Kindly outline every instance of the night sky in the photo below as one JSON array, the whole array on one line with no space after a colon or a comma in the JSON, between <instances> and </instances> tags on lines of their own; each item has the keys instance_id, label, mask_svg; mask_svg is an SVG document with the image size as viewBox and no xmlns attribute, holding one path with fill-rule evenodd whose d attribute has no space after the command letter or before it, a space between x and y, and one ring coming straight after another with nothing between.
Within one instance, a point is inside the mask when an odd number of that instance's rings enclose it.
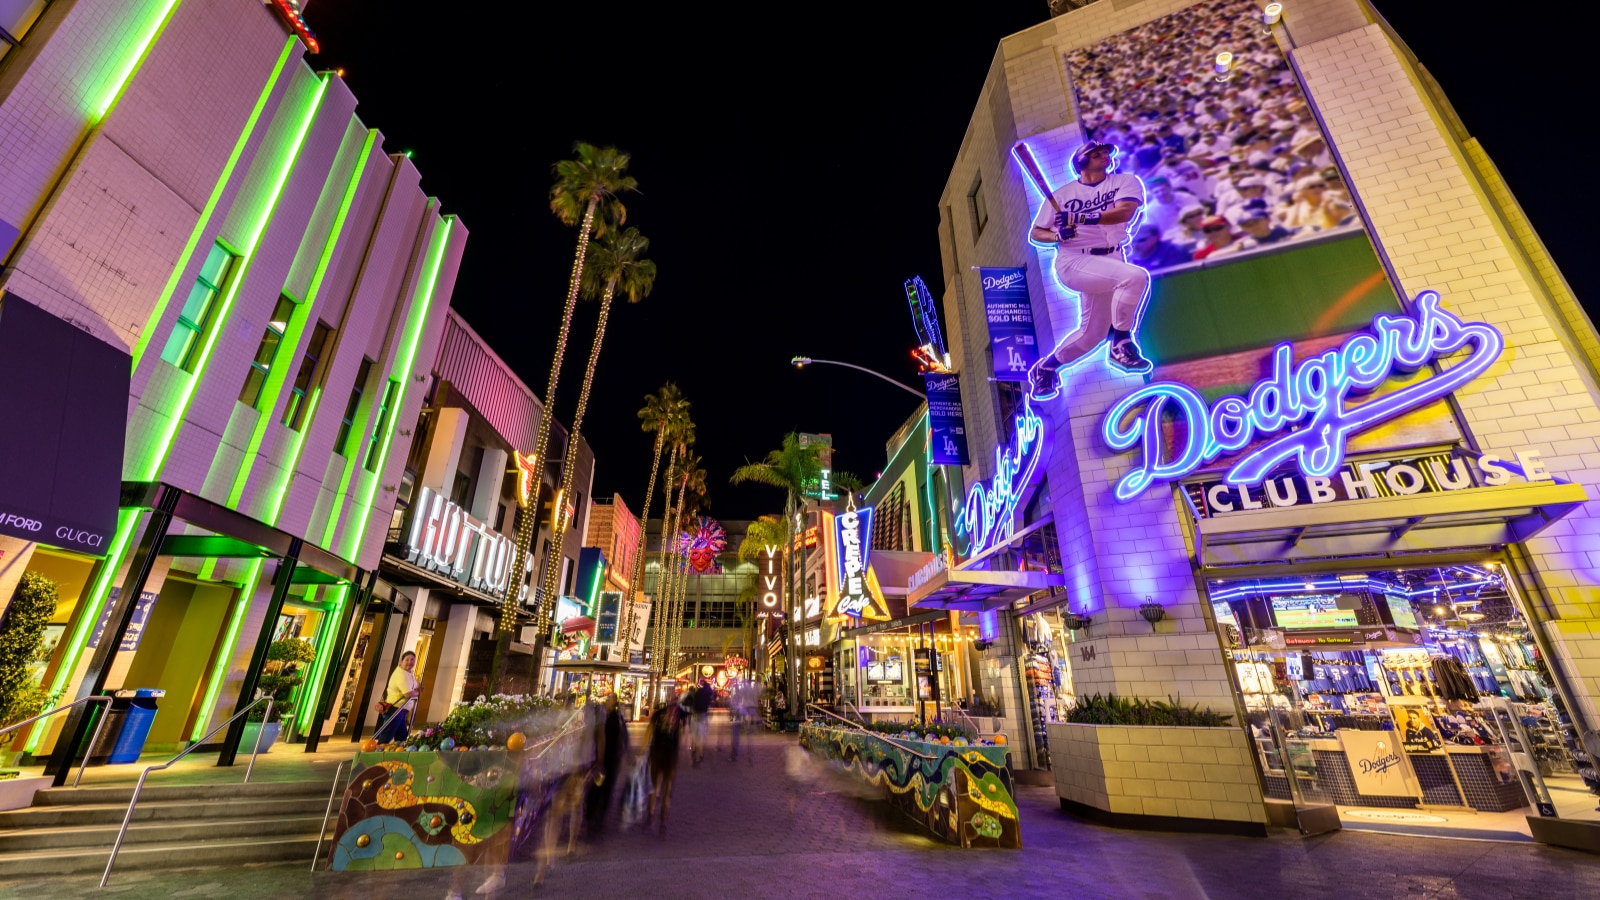
<instances>
[{"instance_id":1,"label":"night sky","mask_svg":"<svg viewBox=\"0 0 1600 900\"><path fill-rule=\"evenodd\" d=\"M727 484L734 466L763 457L789 430L833 433L836 467L870 480L885 461L884 443L916 406L917 399L869 376L837 367L792 368L795 354L853 362L919 385L908 351L916 343L900 285L917 273L941 294L937 202L999 39L1047 18L1045 0L995 0L982 4L807 4L795 6L576 3L523 7L517 16L482 16L478 7L396 0L317 0L306 13L323 46L316 68L344 68L364 122L383 131L389 151L411 149L428 190L472 232L452 303L538 394L544 391L577 233L547 212L550 167L579 139L630 151L641 193L627 197L628 222L650 238L659 273L655 292L638 306L614 309L584 430L597 455L595 496L621 495L637 514L653 448L634 416L646 393L675 380L692 402L715 515L735 520L777 510L783 501L775 489ZM1594 214L1574 220L1570 196L1596 194L1581 178L1595 154L1584 142L1580 32L1548 20L1537 23L1538 52L1484 49L1484 20L1464 17L1461 3L1382 0L1376 4L1449 94L1466 127L1486 146L1580 298L1595 296ZM575 320L555 415L571 419L597 307L584 303Z\"/></svg>"}]
</instances>

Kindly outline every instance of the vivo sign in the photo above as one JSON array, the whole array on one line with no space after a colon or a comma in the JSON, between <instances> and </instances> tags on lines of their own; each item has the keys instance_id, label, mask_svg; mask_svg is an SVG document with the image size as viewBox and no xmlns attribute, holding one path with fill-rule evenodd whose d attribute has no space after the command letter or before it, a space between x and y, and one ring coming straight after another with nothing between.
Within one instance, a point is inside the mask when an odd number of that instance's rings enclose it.
<instances>
[{"instance_id":1,"label":"vivo sign","mask_svg":"<svg viewBox=\"0 0 1600 900\"><path fill-rule=\"evenodd\" d=\"M871 600L866 582L867 562L870 549L872 506L840 513L835 519L840 577L839 593L832 615L862 618Z\"/></svg>"},{"instance_id":2,"label":"vivo sign","mask_svg":"<svg viewBox=\"0 0 1600 900\"><path fill-rule=\"evenodd\" d=\"M1140 445L1141 463L1116 483L1117 499L1130 500L1155 482L1179 479L1224 454L1240 451L1254 442L1290 428L1289 432L1260 446L1236 461L1223 478L1230 485L1256 484L1283 463L1294 460L1302 476L1328 479L1342 467L1349 437L1442 398L1484 373L1498 358L1505 344L1499 332L1487 324L1466 322L1439 308L1439 294L1428 290L1417 297L1415 317L1378 315L1369 331L1352 335L1338 348L1294 363L1291 343L1274 347L1271 374L1243 396L1224 396L1210 405L1193 388L1174 382L1153 382L1127 395L1108 411L1102 426L1104 441L1116 451ZM1373 391L1394 372L1414 371L1450 356L1471 345L1471 353L1427 378L1352 407L1346 401L1352 395ZM1162 421L1168 416L1176 419L1185 443L1169 459L1162 441Z\"/></svg>"},{"instance_id":3,"label":"vivo sign","mask_svg":"<svg viewBox=\"0 0 1600 900\"><path fill-rule=\"evenodd\" d=\"M408 562L494 596L503 597L508 584L513 545L511 541L471 517L462 509L431 489L425 487L420 489L418 502L412 507L412 521L407 543L409 551Z\"/></svg>"},{"instance_id":4,"label":"vivo sign","mask_svg":"<svg viewBox=\"0 0 1600 900\"><path fill-rule=\"evenodd\" d=\"M971 542L969 556L976 556L1015 534L1015 511L1025 492L1033 483L1044 448L1044 423L1026 400L1021 410L1015 417L1015 436L1011 447L995 448L995 476L988 482L975 483L970 489L963 509L958 512L955 522L956 532L968 535Z\"/></svg>"}]
</instances>

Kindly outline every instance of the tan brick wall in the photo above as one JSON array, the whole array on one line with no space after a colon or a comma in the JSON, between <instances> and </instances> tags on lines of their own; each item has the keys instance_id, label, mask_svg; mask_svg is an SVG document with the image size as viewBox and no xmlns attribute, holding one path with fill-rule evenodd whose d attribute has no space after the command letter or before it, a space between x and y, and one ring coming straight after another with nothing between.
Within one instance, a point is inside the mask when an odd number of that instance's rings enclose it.
<instances>
[{"instance_id":1,"label":"tan brick wall","mask_svg":"<svg viewBox=\"0 0 1600 900\"><path fill-rule=\"evenodd\" d=\"M1266 822L1263 798L1244 732L1238 728L1103 726L1057 724L1049 726L1053 770L1059 797L1114 813L1262 823Z\"/></svg>"}]
</instances>

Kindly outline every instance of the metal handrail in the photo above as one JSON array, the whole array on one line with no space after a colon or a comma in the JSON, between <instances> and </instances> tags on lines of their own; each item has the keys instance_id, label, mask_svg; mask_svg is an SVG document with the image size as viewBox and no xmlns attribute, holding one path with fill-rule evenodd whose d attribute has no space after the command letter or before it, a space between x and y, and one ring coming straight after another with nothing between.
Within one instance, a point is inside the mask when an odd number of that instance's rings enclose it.
<instances>
[{"instance_id":1,"label":"metal handrail","mask_svg":"<svg viewBox=\"0 0 1600 900\"><path fill-rule=\"evenodd\" d=\"M408 697L405 701L395 707L388 717L380 720L378 725L374 732L374 738L385 730L390 723L409 707L415 712L419 697Z\"/></svg>"},{"instance_id":2,"label":"metal handrail","mask_svg":"<svg viewBox=\"0 0 1600 900\"><path fill-rule=\"evenodd\" d=\"M340 787L340 775L346 762L352 763L352 776L354 775L353 768L353 760L341 760L336 768L335 774L324 816L318 834L318 841L314 853L310 871L315 873L318 860L320 856L320 849L322 845L327 827L327 822Z\"/></svg>"},{"instance_id":3,"label":"metal handrail","mask_svg":"<svg viewBox=\"0 0 1600 900\"><path fill-rule=\"evenodd\" d=\"M267 703L262 720L263 728L258 730L243 783L248 784L259 750L266 723L270 719L274 701L271 695L259 697L165 763L147 767L141 774L131 798L130 803L109 856L107 865L98 886L105 887L130 824L132 816L146 780L151 773L167 769L198 748L220 731L228 727L263 702Z\"/></svg>"},{"instance_id":4,"label":"metal handrail","mask_svg":"<svg viewBox=\"0 0 1600 900\"><path fill-rule=\"evenodd\" d=\"M843 722L856 730L882 740L910 754L926 759L932 760L939 758L932 755L923 753L900 742L896 739L881 733L869 731L856 723L835 714L813 703L807 705L816 711Z\"/></svg>"},{"instance_id":5,"label":"metal handrail","mask_svg":"<svg viewBox=\"0 0 1600 900\"><path fill-rule=\"evenodd\" d=\"M79 786L84 771L88 766L90 755L97 745L106 721L109 717L109 711L112 698L105 696L91 696L76 700L69 704L55 708L25 720L0 729L0 736L4 734L86 703L104 703L108 706L103 710L90 742L84 753L84 757L73 783L74 788ZM66 763L70 768L71 760L70 754Z\"/></svg>"}]
</instances>

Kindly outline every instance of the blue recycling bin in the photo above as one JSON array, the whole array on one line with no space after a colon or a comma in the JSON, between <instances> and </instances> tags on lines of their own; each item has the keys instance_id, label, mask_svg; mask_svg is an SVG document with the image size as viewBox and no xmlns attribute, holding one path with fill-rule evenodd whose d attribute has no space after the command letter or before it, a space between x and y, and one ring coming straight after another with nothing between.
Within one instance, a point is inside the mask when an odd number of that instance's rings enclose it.
<instances>
[{"instance_id":1,"label":"blue recycling bin","mask_svg":"<svg viewBox=\"0 0 1600 900\"><path fill-rule=\"evenodd\" d=\"M158 689L117 690L114 695L113 708L126 704L124 717L121 728L112 747L108 762L112 764L136 763L142 752L157 712L157 700L164 696L164 690Z\"/></svg>"}]
</instances>

